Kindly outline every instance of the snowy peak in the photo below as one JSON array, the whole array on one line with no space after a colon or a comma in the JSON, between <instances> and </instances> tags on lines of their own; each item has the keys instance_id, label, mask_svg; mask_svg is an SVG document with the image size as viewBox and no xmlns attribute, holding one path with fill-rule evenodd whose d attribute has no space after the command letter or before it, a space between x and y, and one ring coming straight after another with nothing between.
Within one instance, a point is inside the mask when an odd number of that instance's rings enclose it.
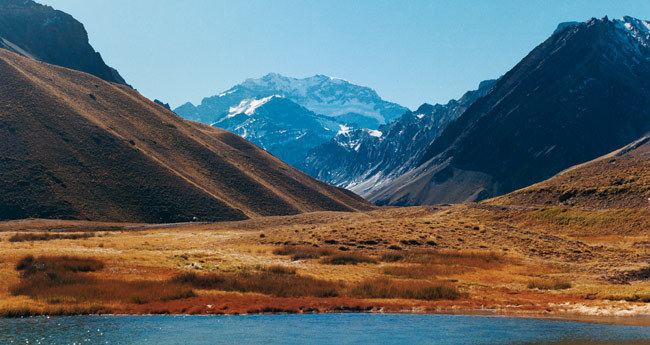
<instances>
[{"instance_id":1,"label":"snowy peak","mask_svg":"<svg viewBox=\"0 0 650 345\"><path fill-rule=\"evenodd\" d=\"M553 34L558 34L568 28L574 28L573 32L582 27L590 27L596 25L611 25L625 35L625 36L633 38L639 44L646 47L650 46L650 21L638 19L630 16L625 16L619 19L614 19L610 20L607 16L601 19L593 18L585 22L565 22L559 24Z\"/></svg>"},{"instance_id":2,"label":"snowy peak","mask_svg":"<svg viewBox=\"0 0 650 345\"><path fill-rule=\"evenodd\" d=\"M331 139L336 135L335 129L339 128L350 131L349 127L338 123L335 119L319 115L294 102L287 98L276 95L259 98L251 98L243 100L237 105L229 108L229 113L211 125L225 129L248 140L286 162L295 166L299 164L310 149Z\"/></svg>"},{"instance_id":3,"label":"snowy peak","mask_svg":"<svg viewBox=\"0 0 650 345\"><path fill-rule=\"evenodd\" d=\"M620 19L616 19L612 21L617 27L625 31L635 39L642 45L648 47L650 44L650 23L649 21L637 19L629 16L625 16Z\"/></svg>"},{"instance_id":4,"label":"snowy peak","mask_svg":"<svg viewBox=\"0 0 650 345\"><path fill-rule=\"evenodd\" d=\"M250 116L254 114L257 109L268 102L272 99L277 97L280 98L282 97L278 95L274 95L259 99L248 99L242 100L237 106L231 107L230 106L227 118L230 118L240 114L244 114Z\"/></svg>"},{"instance_id":5,"label":"snowy peak","mask_svg":"<svg viewBox=\"0 0 650 345\"><path fill-rule=\"evenodd\" d=\"M270 73L260 78L250 78L239 84L243 87L248 88L266 88L281 91L288 94L296 94L307 95L314 87L318 87L324 84L331 84L342 85L346 84L352 86L359 87L348 82L343 79L330 77L325 75L317 75L301 79L289 77L276 73ZM378 97L375 91L369 88L361 87L368 90Z\"/></svg>"},{"instance_id":6,"label":"snowy peak","mask_svg":"<svg viewBox=\"0 0 650 345\"><path fill-rule=\"evenodd\" d=\"M271 96L280 96L288 99L319 115L331 117L336 117L338 121L351 124L359 127L377 128L381 125L390 122L405 113L408 109L397 104L385 101L373 89L353 84L343 79L321 75L317 75L301 79L288 77L275 73L271 73L259 78L248 79L224 92L203 99L200 105L196 106L187 103L174 110L178 114L189 119L206 123L213 123L223 117L225 113L236 116L240 110L249 105L243 101L264 99Z\"/></svg>"}]
</instances>

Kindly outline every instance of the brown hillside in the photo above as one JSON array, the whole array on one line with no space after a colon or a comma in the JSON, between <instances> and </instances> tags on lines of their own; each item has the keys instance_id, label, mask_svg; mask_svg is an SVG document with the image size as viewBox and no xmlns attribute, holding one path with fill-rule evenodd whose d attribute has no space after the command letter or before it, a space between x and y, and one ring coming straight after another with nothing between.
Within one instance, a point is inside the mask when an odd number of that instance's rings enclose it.
<instances>
[{"instance_id":1,"label":"brown hillside","mask_svg":"<svg viewBox=\"0 0 650 345\"><path fill-rule=\"evenodd\" d=\"M106 82L91 75L35 61L0 49L0 187L0 219L41 218L82 219L105 221L172 222L195 220L235 220L264 215L287 215L310 211L327 210L351 211L370 208L365 201L351 193L317 182L242 139L222 130L183 120L168 110L148 100L126 86Z\"/></svg>"},{"instance_id":2,"label":"brown hillside","mask_svg":"<svg viewBox=\"0 0 650 345\"><path fill-rule=\"evenodd\" d=\"M550 179L490 201L491 203L525 205L537 205L564 204L574 206L594 208L631 208L648 207L650 203L650 135L646 135L633 143L612 153L589 162L575 166L562 172Z\"/></svg>"}]
</instances>

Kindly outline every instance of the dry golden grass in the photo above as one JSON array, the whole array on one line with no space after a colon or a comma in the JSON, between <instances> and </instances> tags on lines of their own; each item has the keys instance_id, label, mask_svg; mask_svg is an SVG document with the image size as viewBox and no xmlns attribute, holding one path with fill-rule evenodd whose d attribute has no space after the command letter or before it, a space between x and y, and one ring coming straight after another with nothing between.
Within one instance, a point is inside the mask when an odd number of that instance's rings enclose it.
<instances>
[{"instance_id":1,"label":"dry golden grass","mask_svg":"<svg viewBox=\"0 0 650 345\"><path fill-rule=\"evenodd\" d=\"M350 289L350 294L353 296L367 298L396 298L426 300L454 300L459 298L460 294L454 286L446 283L434 283L425 281L395 280L384 278L376 278L363 281L357 284Z\"/></svg>"},{"instance_id":2,"label":"dry golden grass","mask_svg":"<svg viewBox=\"0 0 650 345\"><path fill-rule=\"evenodd\" d=\"M571 237L553 221L541 218L523 219L535 210L470 204L451 206L392 208L366 213L323 212L284 217L270 217L230 223L169 225L121 225L113 231L101 224L66 223L65 227L76 233L92 229L104 235L86 239L26 242L8 242L17 229L50 231L45 221L0 224L0 259L0 313L62 313L99 310L109 312L152 313L156 312L185 313L226 313L281 310L300 311L302 306L323 311L372 307L389 311L416 310L473 310L485 306L506 312L555 312L562 303L596 304L614 299L641 303L650 289L650 281L636 278L643 275L647 236L619 234L615 236L587 236L596 223L585 223L580 239ZM157 297L137 296L133 298L103 297L93 300L89 297L67 298L76 291L67 291L48 303L49 296L11 295L9 290L23 280L15 269L16 259L29 254L40 256L73 256L98 259L106 268L76 275L107 282L106 286L133 286L143 280L177 286L192 291L197 297L163 301ZM463 296L461 300L431 300L413 299L415 294L400 293L400 297L368 301L358 292L352 293L354 287L372 280L383 280L382 287L397 296L389 283L435 285L441 280L452 283ZM528 289L528 283L540 277L561 277L572 284L572 289L557 290ZM320 261L340 254L366 257L376 260L377 264L333 265ZM621 277L624 272L641 272L629 284L617 284L602 278ZM183 272L193 272L192 283L178 283L171 280ZM63 232L61 222L53 222L52 226ZM390 246L399 246L401 250L391 250ZM98 295L109 293L93 290Z\"/></svg>"}]
</instances>

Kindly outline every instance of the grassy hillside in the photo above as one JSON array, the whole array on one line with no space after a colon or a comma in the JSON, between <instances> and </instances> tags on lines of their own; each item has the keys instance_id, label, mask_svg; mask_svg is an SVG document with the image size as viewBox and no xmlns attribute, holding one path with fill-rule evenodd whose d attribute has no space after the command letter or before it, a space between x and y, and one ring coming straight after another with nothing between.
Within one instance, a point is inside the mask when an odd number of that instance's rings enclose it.
<instances>
[{"instance_id":1,"label":"grassy hillside","mask_svg":"<svg viewBox=\"0 0 650 345\"><path fill-rule=\"evenodd\" d=\"M369 205L354 194L317 182L242 139L225 131L183 120L168 110L148 100L127 86L106 82L91 75L35 61L0 49L0 183L0 219L43 218L139 222L171 222L201 220L239 220L257 216L297 214L303 212L324 210L347 211L369 209Z\"/></svg>"}]
</instances>

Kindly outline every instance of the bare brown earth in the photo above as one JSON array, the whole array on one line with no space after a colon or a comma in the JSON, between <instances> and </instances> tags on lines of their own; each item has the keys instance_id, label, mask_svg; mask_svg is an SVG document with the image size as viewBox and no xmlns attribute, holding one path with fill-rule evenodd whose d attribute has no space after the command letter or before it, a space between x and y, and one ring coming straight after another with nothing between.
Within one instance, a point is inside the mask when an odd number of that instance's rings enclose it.
<instances>
[{"instance_id":1,"label":"bare brown earth","mask_svg":"<svg viewBox=\"0 0 650 345\"><path fill-rule=\"evenodd\" d=\"M0 186L0 220L34 218L158 223L199 220L206 221L240 220L260 216L297 214L302 212L370 210L370 205L352 193L323 184L301 173L237 136L219 129L183 120L168 110L148 100L127 86L107 82L88 74L36 61L0 49Z\"/></svg>"}]
</instances>

